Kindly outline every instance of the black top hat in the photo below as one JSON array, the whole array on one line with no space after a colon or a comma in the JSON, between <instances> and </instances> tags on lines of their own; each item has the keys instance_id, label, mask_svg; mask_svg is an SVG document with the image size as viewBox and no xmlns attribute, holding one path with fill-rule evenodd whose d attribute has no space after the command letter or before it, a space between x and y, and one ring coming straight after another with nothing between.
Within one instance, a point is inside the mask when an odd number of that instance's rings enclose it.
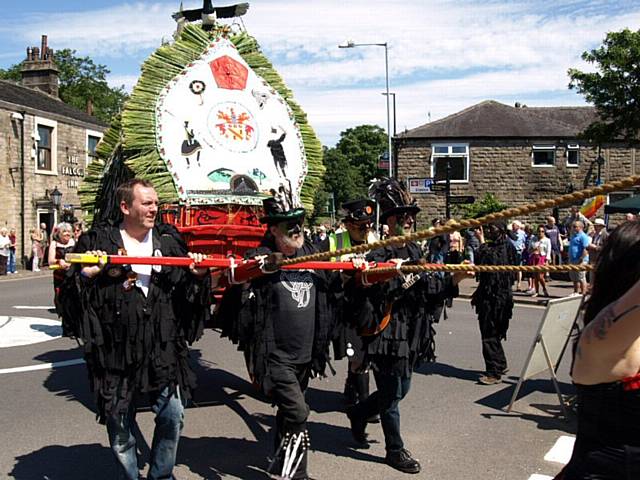
<instances>
[{"instance_id":1,"label":"black top hat","mask_svg":"<svg viewBox=\"0 0 640 480\"><path fill-rule=\"evenodd\" d=\"M269 225L273 225L278 223L304 219L305 211L303 208L297 208L287 209L286 204L273 197L263 200L263 204L264 216L260 218L260 222Z\"/></svg>"},{"instance_id":2,"label":"black top hat","mask_svg":"<svg viewBox=\"0 0 640 480\"><path fill-rule=\"evenodd\" d=\"M361 221L369 220L370 221L374 218L376 205L374 201L367 199L356 199L344 203L340 206L344 211L344 220Z\"/></svg>"},{"instance_id":3,"label":"black top hat","mask_svg":"<svg viewBox=\"0 0 640 480\"><path fill-rule=\"evenodd\" d=\"M384 177L373 183L369 189L369 196L376 200L379 205L381 210L380 219L383 223L389 216L407 213L417 214L420 210L415 201L407 191L404 183L394 179Z\"/></svg>"}]
</instances>

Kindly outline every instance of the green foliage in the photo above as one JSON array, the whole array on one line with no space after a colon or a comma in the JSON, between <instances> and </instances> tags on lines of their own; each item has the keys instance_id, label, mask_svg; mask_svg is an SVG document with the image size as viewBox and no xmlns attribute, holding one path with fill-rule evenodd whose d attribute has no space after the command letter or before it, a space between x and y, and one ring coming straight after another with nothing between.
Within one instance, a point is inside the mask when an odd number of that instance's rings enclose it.
<instances>
[{"instance_id":1,"label":"green foliage","mask_svg":"<svg viewBox=\"0 0 640 480\"><path fill-rule=\"evenodd\" d=\"M21 75L20 70L21 64L17 64L12 66L7 69L0 69L0 79L5 80L9 80L17 82L21 81Z\"/></svg>"},{"instance_id":2,"label":"green foliage","mask_svg":"<svg viewBox=\"0 0 640 480\"><path fill-rule=\"evenodd\" d=\"M387 137L385 132L382 128L372 125L362 125L342 131L339 142L334 148L324 148L324 162L326 169L324 180L324 192L334 192L336 210L343 202L360 197L366 196L369 182L379 174L377 166L379 157L387 149ZM323 204L316 204L320 207Z\"/></svg>"},{"instance_id":3,"label":"green foliage","mask_svg":"<svg viewBox=\"0 0 640 480\"><path fill-rule=\"evenodd\" d=\"M127 97L124 87L112 88L108 85L106 78L110 71L105 65L95 64L90 57L78 57L75 50L63 49L54 52L54 58L59 71L59 91L60 97L64 102L84 111L89 100L93 102L94 116L106 122L110 121L113 116L119 113Z\"/></svg>"},{"instance_id":4,"label":"green foliage","mask_svg":"<svg viewBox=\"0 0 640 480\"><path fill-rule=\"evenodd\" d=\"M618 32L609 32L600 48L582 53L582 59L596 66L597 71L593 73L583 72L576 69L569 69L568 73L571 79L569 86L585 96L586 100L595 106L602 120L591 124L584 133L586 137L598 143L603 143L618 137L630 142L639 141L640 122L640 30L634 32L628 29Z\"/></svg>"},{"instance_id":5,"label":"green foliage","mask_svg":"<svg viewBox=\"0 0 640 480\"><path fill-rule=\"evenodd\" d=\"M477 200L473 204L455 205L456 216L462 218L476 218L504 210L509 207L507 204L503 203L492 193L486 193L481 200Z\"/></svg>"},{"instance_id":6,"label":"green foliage","mask_svg":"<svg viewBox=\"0 0 640 480\"><path fill-rule=\"evenodd\" d=\"M53 52L55 63L59 70L59 93L61 100L81 110L86 110L88 99L92 101L95 116L108 123L113 116L120 112L127 95L123 87L112 88L108 85L106 77L110 72L106 65L95 64L90 57L78 57L75 50L65 49ZM21 81L20 69L22 64L16 64L5 70L0 69L0 78L15 81Z\"/></svg>"}]
</instances>

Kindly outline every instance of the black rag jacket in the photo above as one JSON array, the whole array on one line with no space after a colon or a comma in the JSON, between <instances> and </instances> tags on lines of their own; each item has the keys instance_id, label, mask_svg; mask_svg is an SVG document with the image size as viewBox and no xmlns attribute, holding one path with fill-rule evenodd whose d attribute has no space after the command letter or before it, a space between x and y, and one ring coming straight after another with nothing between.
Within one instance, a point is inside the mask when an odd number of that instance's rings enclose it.
<instances>
[{"instance_id":1,"label":"black rag jacket","mask_svg":"<svg viewBox=\"0 0 640 480\"><path fill-rule=\"evenodd\" d=\"M210 314L211 291L209 274L200 279L191 274L186 267L153 267L147 297L137 288L128 288L126 281L131 266L108 265L95 277L90 279L80 274L80 264L69 270L61 291L63 330L65 335L77 339L83 348L92 391L96 394L97 416L100 423L105 423L107 416L125 413L133 400L135 394L159 391L167 387L174 392L179 385L181 397L190 400L196 377L189 364L188 346L202 336L204 323ZM75 248L76 252L99 250L115 256L124 246L118 225L105 224L82 235ZM152 238L154 256L187 256L187 248L174 226L161 224L154 227Z\"/></svg>"}]
</instances>

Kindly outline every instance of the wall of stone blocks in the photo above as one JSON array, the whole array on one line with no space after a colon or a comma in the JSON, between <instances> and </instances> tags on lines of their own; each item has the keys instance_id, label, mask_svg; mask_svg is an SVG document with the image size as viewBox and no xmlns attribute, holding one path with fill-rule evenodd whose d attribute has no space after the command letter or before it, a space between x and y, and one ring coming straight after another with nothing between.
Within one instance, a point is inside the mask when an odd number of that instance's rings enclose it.
<instances>
[{"instance_id":1,"label":"wall of stone blocks","mask_svg":"<svg viewBox=\"0 0 640 480\"><path fill-rule=\"evenodd\" d=\"M554 141L547 139L532 140L469 140L455 140L456 143L469 143L470 154L469 183L452 183L451 188L452 195L472 195L479 199L487 193L492 193L509 206L515 206L536 201L542 198L551 198L564 194L570 189L581 190L590 167L597 157L597 148L581 144L579 167L566 166L566 145L578 143L576 139L558 139ZM431 142L427 139L401 139L397 145L397 166L398 178L405 180L412 177L430 177ZM602 168L601 177L604 182L629 176L640 171L638 153L636 149L621 145L604 145L601 153L606 162ZM418 220L419 227L429 226L432 218L445 216L445 194L414 194L422 210ZM532 167L532 145L556 143L556 158L554 167ZM531 215L520 220L535 224L544 222L546 216L553 212L549 211ZM561 219L567 214L568 207L559 211ZM595 178L596 166L594 166L591 186ZM451 215L456 216L456 210L453 206Z\"/></svg>"},{"instance_id":2,"label":"wall of stone blocks","mask_svg":"<svg viewBox=\"0 0 640 480\"><path fill-rule=\"evenodd\" d=\"M29 256L30 252L29 230L36 227L38 223L38 209L53 212L53 206L46 194L57 187L62 194L62 206L70 206L76 216L81 222L82 214L76 186L82 181L83 176L77 176L78 169L86 170L86 140L87 130L100 131L95 125L81 125L74 122L67 122L59 116L36 112L24 113L24 203L25 210L24 255ZM11 119L11 114L18 111L0 107L0 196L3 206L0 210L0 226L16 228L18 235L18 251L21 247L21 181L20 168L21 164L20 149L21 134L20 121ZM57 121L57 166L55 174L36 173L35 142L33 136L36 126L36 116ZM74 176L67 174L70 168L76 168ZM22 258L23 252L17 251L18 258Z\"/></svg>"}]
</instances>

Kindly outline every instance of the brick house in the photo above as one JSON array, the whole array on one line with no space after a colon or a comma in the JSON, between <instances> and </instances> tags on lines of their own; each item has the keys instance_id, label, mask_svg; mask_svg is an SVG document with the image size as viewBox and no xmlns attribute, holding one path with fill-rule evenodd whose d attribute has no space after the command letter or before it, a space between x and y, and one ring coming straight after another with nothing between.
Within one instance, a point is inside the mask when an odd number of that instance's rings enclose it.
<instances>
[{"instance_id":1,"label":"brick house","mask_svg":"<svg viewBox=\"0 0 640 480\"><path fill-rule=\"evenodd\" d=\"M494 101L484 101L452 115L405 132L395 137L396 171L399 179L420 178L444 179L447 161L451 164L451 195L473 195L478 199L491 192L510 207L556 196L594 184L597 173L598 147L579 138L579 134L596 118L595 107L542 107L510 106ZM604 182L635 174L640 171L640 153L627 145L615 142L601 146L601 156L605 159L601 169L601 177ZM423 211L418 220L422 227L432 218L445 215L445 195L430 193L413 193ZM550 212L542 212L523 221L541 222ZM625 192L611 196L612 201L632 192ZM566 215L564 210L556 213L562 219Z\"/></svg>"},{"instance_id":2,"label":"brick house","mask_svg":"<svg viewBox=\"0 0 640 480\"><path fill-rule=\"evenodd\" d=\"M22 79L20 84L0 80L0 197L4 205L0 212L0 226L17 229L17 262L30 254L29 230L42 223L46 223L50 232L54 224L62 218L63 212L71 214L81 220L82 214L77 193L78 185L85 175L85 168L95 154L95 148L107 127L105 123L86 113L62 102L58 96L58 71L53 61L53 51L47 47L46 36L42 36L41 48L33 47L27 48L27 58L21 67ZM57 188L62 194L60 207L55 207L49 194Z\"/></svg>"}]
</instances>

